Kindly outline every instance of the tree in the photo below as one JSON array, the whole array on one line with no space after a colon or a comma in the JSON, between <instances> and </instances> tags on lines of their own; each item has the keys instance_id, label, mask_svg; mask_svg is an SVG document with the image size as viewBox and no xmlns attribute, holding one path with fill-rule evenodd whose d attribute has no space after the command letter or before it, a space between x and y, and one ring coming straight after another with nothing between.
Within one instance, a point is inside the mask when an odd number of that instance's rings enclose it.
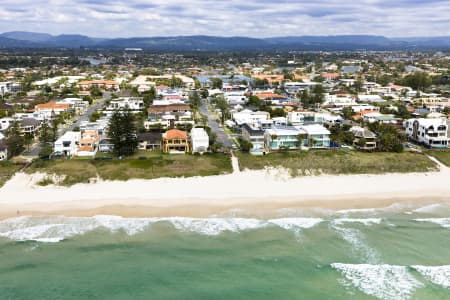
<instances>
[{"instance_id":1,"label":"tree","mask_svg":"<svg viewBox=\"0 0 450 300\"><path fill-rule=\"evenodd\" d=\"M47 145L47 144L52 142L52 132L50 127L47 121L44 121L41 126L40 131L39 137L39 141L41 144L42 145Z\"/></svg>"},{"instance_id":2,"label":"tree","mask_svg":"<svg viewBox=\"0 0 450 300\"><path fill-rule=\"evenodd\" d=\"M253 146L251 142L243 139L240 139L239 142L241 151L246 153L250 152L251 149L252 151Z\"/></svg>"},{"instance_id":3,"label":"tree","mask_svg":"<svg viewBox=\"0 0 450 300\"><path fill-rule=\"evenodd\" d=\"M322 104L324 101L325 100L324 95L325 90L324 90L323 86L319 84L314 86L311 91L311 104Z\"/></svg>"},{"instance_id":4,"label":"tree","mask_svg":"<svg viewBox=\"0 0 450 300\"><path fill-rule=\"evenodd\" d=\"M201 103L201 99L199 93L196 91L195 91L189 95L189 101L190 105L194 111L197 111L199 108Z\"/></svg>"},{"instance_id":5,"label":"tree","mask_svg":"<svg viewBox=\"0 0 450 300\"><path fill-rule=\"evenodd\" d=\"M132 155L136 152L138 144L137 135L137 130L135 122L135 118L133 114L128 110L120 110L114 112L110 119L108 129L108 136L111 140L112 144L114 145L113 152L116 156L128 156Z\"/></svg>"},{"instance_id":6,"label":"tree","mask_svg":"<svg viewBox=\"0 0 450 300\"><path fill-rule=\"evenodd\" d=\"M20 125L19 121L13 121L10 125L7 131L6 138L6 143L8 146L8 154L9 158L16 156L20 154L25 150L24 145L25 141L20 128Z\"/></svg>"},{"instance_id":7,"label":"tree","mask_svg":"<svg viewBox=\"0 0 450 300\"><path fill-rule=\"evenodd\" d=\"M55 142L57 140L58 136L58 128L61 123L62 123L60 117L53 114L51 121L50 134L51 132L50 138L51 136L51 142Z\"/></svg>"},{"instance_id":8,"label":"tree","mask_svg":"<svg viewBox=\"0 0 450 300\"><path fill-rule=\"evenodd\" d=\"M96 122L99 118L100 120L101 115L98 111L93 111L91 115L89 117L89 122Z\"/></svg>"},{"instance_id":9,"label":"tree","mask_svg":"<svg viewBox=\"0 0 450 300\"><path fill-rule=\"evenodd\" d=\"M228 103L227 102L225 98L221 97L219 97L216 101L216 106L221 112L221 123L223 124L228 113L229 109Z\"/></svg>"},{"instance_id":10,"label":"tree","mask_svg":"<svg viewBox=\"0 0 450 300\"><path fill-rule=\"evenodd\" d=\"M218 78L212 78L210 79L211 83L211 87L214 89L222 89L223 85L223 83L222 79Z\"/></svg>"},{"instance_id":11,"label":"tree","mask_svg":"<svg viewBox=\"0 0 450 300\"><path fill-rule=\"evenodd\" d=\"M427 88L432 85L432 80L430 76L424 72L416 72L413 74L408 75L404 78L403 79L403 83L408 86L414 89L419 91L423 91Z\"/></svg>"},{"instance_id":12,"label":"tree","mask_svg":"<svg viewBox=\"0 0 450 300\"><path fill-rule=\"evenodd\" d=\"M200 93L201 97L203 98L207 98L209 95L209 93L207 89L202 89Z\"/></svg>"},{"instance_id":13,"label":"tree","mask_svg":"<svg viewBox=\"0 0 450 300\"><path fill-rule=\"evenodd\" d=\"M91 105L93 101L92 97L91 97L87 95L83 97L83 101L87 101L89 104L90 105Z\"/></svg>"},{"instance_id":14,"label":"tree","mask_svg":"<svg viewBox=\"0 0 450 300\"><path fill-rule=\"evenodd\" d=\"M346 107L344 107L342 111L344 118L349 120L352 119L353 115L354 115L354 111L353 111L352 107L348 106Z\"/></svg>"}]
</instances>

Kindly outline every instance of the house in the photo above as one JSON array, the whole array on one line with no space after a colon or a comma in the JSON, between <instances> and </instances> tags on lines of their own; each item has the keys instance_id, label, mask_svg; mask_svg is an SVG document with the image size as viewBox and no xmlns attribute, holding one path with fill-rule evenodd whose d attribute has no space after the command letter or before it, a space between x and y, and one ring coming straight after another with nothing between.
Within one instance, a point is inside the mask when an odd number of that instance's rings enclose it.
<instances>
[{"instance_id":1,"label":"house","mask_svg":"<svg viewBox=\"0 0 450 300\"><path fill-rule=\"evenodd\" d=\"M224 95L225 98L228 104L232 105L241 104L245 104L247 99L247 98L244 91L234 91L232 92L226 92Z\"/></svg>"},{"instance_id":2,"label":"house","mask_svg":"<svg viewBox=\"0 0 450 300\"><path fill-rule=\"evenodd\" d=\"M445 119L438 118L432 119L419 118L417 119L410 119L405 122L406 133L410 139L416 142L424 145L431 148L448 148L449 141L448 136L448 125Z\"/></svg>"},{"instance_id":3,"label":"house","mask_svg":"<svg viewBox=\"0 0 450 300\"><path fill-rule=\"evenodd\" d=\"M79 142L79 146L77 154L79 156L94 156L98 149L99 136L97 132L93 130L88 130L84 132L83 132L81 138Z\"/></svg>"},{"instance_id":4,"label":"house","mask_svg":"<svg viewBox=\"0 0 450 300\"><path fill-rule=\"evenodd\" d=\"M0 82L0 95L3 96L6 94L9 94L19 92L21 89L21 87L19 83L9 81L7 82Z\"/></svg>"},{"instance_id":5,"label":"house","mask_svg":"<svg viewBox=\"0 0 450 300\"><path fill-rule=\"evenodd\" d=\"M69 131L55 141L54 146L54 152L55 154L59 154L65 156L71 156L75 155L78 149L80 138L81 140L81 133L79 132Z\"/></svg>"},{"instance_id":6,"label":"house","mask_svg":"<svg viewBox=\"0 0 450 300\"><path fill-rule=\"evenodd\" d=\"M161 133L157 132L146 132L144 133L139 133L138 136L138 149L141 150L154 150L161 149L161 145L162 137Z\"/></svg>"},{"instance_id":7,"label":"house","mask_svg":"<svg viewBox=\"0 0 450 300\"><path fill-rule=\"evenodd\" d=\"M110 139L103 139L99 141L98 147L98 151L104 153L109 153L113 151L114 147L114 145Z\"/></svg>"},{"instance_id":8,"label":"house","mask_svg":"<svg viewBox=\"0 0 450 300\"><path fill-rule=\"evenodd\" d=\"M325 102L324 100L323 106L327 106L342 107L355 105L357 104L354 98L348 95L326 95L325 98Z\"/></svg>"},{"instance_id":9,"label":"house","mask_svg":"<svg viewBox=\"0 0 450 300\"><path fill-rule=\"evenodd\" d=\"M178 154L190 152L190 147L189 138L187 132L176 129L172 129L167 131L163 134L162 141L162 151L165 153Z\"/></svg>"},{"instance_id":10,"label":"house","mask_svg":"<svg viewBox=\"0 0 450 300\"><path fill-rule=\"evenodd\" d=\"M61 113L66 112L70 110L70 104L68 103L57 103L53 101L50 102L36 105L34 109L35 113L40 113L44 115L46 119L51 119L54 114L56 115L60 115Z\"/></svg>"},{"instance_id":11,"label":"house","mask_svg":"<svg viewBox=\"0 0 450 300\"><path fill-rule=\"evenodd\" d=\"M264 140L265 148L270 150L291 149L297 149L300 145L299 136L302 132L300 130L294 127L290 126L286 126L284 127L275 127L266 130L264 136Z\"/></svg>"},{"instance_id":12,"label":"house","mask_svg":"<svg viewBox=\"0 0 450 300\"><path fill-rule=\"evenodd\" d=\"M20 127L22 134L29 135L33 135L33 136L37 134L41 126L41 121L31 118L25 118L20 121Z\"/></svg>"},{"instance_id":13,"label":"house","mask_svg":"<svg viewBox=\"0 0 450 300\"><path fill-rule=\"evenodd\" d=\"M192 128L191 132L190 132L192 148L192 153L203 153L207 151L209 147L209 137L206 131L202 128Z\"/></svg>"},{"instance_id":14,"label":"house","mask_svg":"<svg viewBox=\"0 0 450 300\"><path fill-rule=\"evenodd\" d=\"M368 151L375 150L377 145L376 142L376 134L366 128L358 127L360 126L355 126L350 129L350 130L354 135L354 137L353 146L358 149Z\"/></svg>"},{"instance_id":15,"label":"house","mask_svg":"<svg viewBox=\"0 0 450 300\"><path fill-rule=\"evenodd\" d=\"M137 113L142 112L145 106L144 102L142 97L124 97L112 100L111 100L109 104L106 108L105 113L108 116L112 115L113 112L121 109L130 111L133 113Z\"/></svg>"},{"instance_id":16,"label":"house","mask_svg":"<svg viewBox=\"0 0 450 300\"><path fill-rule=\"evenodd\" d=\"M304 125L299 128L301 132L299 133L304 137L306 134L307 140L302 137L302 142L301 146L305 146L313 148L329 148L331 142L330 135L330 131L323 126L319 124L310 124L308 125Z\"/></svg>"},{"instance_id":17,"label":"house","mask_svg":"<svg viewBox=\"0 0 450 300\"><path fill-rule=\"evenodd\" d=\"M190 112L191 110L190 106L186 104L170 104L168 105L151 105L148 109L148 114L156 114L175 113L181 113Z\"/></svg>"},{"instance_id":18,"label":"house","mask_svg":"<svg viewBox=\"0 0 450 300\"><path fill-rule=\"evenodd\" d=\"M359 94L357 97L358 102L367 103L382 103L387 102L387 101L383 99L378 95L367 95Z\"/></svg>"},{"instance_id":19,"label":"house","mask_svg":"<svg viewBox=\"0 0 450 300\"><path fill-rule=\"evenodd\" d=\"M240 126L244 124L255 124L259 122L260 121L269 120L271 115L267 112L263 111L258 111L254 112L250 110L246 109L239 112L236 112L232 114L232 118L236 123L239 127Z\"/></svg>"},{"instance_id":20,"label":"house","mask_svg":"<svg viewBox=\"0 0 450 300\"><path fill-rule=\"evenodd\" d=\"M118 91L119 89L119 84L117 81L107 80L94 80L90 81L82 81L77 84L78 87L82 90L88 90L95 87L96 88L107 90Z\"/></svg>"},{"instance_id":21,"label":"house","mask_svg":"<svg viewBox=\"0 0 450 300\"><path fill-rule=\"evenodd\" d=\"M291 94L296 94L301 91L313 89L312 88L315 86L319 84L320 83L314 82L288 82L284 83L284 88L287 93L293 95Z\"/></svg>"},{"instance_id":22,"label":"house","mask_svg":"<svg viewBox=\"0 0 450 300\"><path fill-rule=\"evenodd\" d=\"M8 159L8 148L6 144L3 140L0 139L0 161L4 161Z\"/></svg>"},{"instance_id":23,"label":"house","mask_svg":"<svg viewBox=\"0 0 450 300\"><path fill-rule=\"evenodd\" d=\"M251 143L252 144L252 148L249 153L259 153L263 152L264 147L265 135L265 130L263 130L257 127L246 124L242 124L242 139Z\"/></svg>"}]
</instances>

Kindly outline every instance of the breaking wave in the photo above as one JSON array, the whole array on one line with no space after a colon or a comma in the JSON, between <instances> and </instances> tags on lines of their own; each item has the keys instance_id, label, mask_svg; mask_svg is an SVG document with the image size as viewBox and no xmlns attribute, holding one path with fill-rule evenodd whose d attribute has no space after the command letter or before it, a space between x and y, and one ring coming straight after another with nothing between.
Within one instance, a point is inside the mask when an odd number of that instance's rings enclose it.
<instances>
[{"instance_id":1,"label":"breaking wave","mask_svg":"<svg viewBox=\"0 0 450 300\"><path fill-rule=\"evenodd\" d=\"M384 300L406 300L411 298L417 288L425 286L408 272L408 268L404 266L381 265L361 264L350 264L334 263L330 265L345 277L344 284L346 285L350 285L356 288L366 294Z\"/></svg>"},{"instance_id":2,"label":"breaking wave","mask_svg":"<svg viewBox=\"0 0 450 300\"><path fill-rule=\"evenodd\" d=\"M413 268L419 272L422 276L431 282L437 285L441 286L445 288L450 289L450 265L447 265L443 266L412 266L412 269Z\"/></svg>"},{"instance_id":3,"label":"breaking wave","mask_svg":"<svg viewBox=\"0 0 450 300\"><path fill-rule=\"evenodd\" d=\"M319 218L284 218L267 220L263 220L247 218L184 218L180 217L166 218L126 218L115 216L95 216L93 217L21 217L9 219L0 222L0 237L3 237L18 241L32 240L42 242L58 242L70 237L98 229L102 228L114 232L122 231L129 235L134 235L143 231L148 228L153 224L161 222L168 222L176 229L180 231L191 232L207 235L218 235L224 232L239 232L247 230L253 230L273 226L292 231L298 232L303 229L310 228L323 221Z\"/></svg>"},{"instance_id":4,"label":"breaking wave","mask_svg":"<svg viewBox=\"0 0 450 300\"><path fill-rule=\"evenodd\" d=\"M414 221L421 222L428 222L432 223L437 224L444 228L450 228L450 218L426 218L422 219L414 219Z\"/></svg>"}]
</instances>

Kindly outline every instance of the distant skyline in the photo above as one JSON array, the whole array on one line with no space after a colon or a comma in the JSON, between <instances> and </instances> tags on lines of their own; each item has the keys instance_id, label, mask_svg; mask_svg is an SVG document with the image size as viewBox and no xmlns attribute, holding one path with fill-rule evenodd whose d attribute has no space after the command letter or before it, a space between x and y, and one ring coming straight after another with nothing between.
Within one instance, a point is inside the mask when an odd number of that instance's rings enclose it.
<instances>
[{"instance_id":1,"label":"distant skyline","mask_svg":"<svg viewBox=\"0 0 450 300\"><path fill-rule=\"evenodd\" d=\"M313 1L281 0L277 1L269 0L235 0L223 1L201 0L81 0L74 1L60 0L1 0L0 5L0 32L15 31L29 31L56 34L80 34L102 38L121 37L194 35L266 37L296 35L331 35L354 34L382 35L389 37L432 36L450 36L450 0L400 0L396 1L380 0L361 0L349 2L335 0Z\"/></svg>"}]
</instances>

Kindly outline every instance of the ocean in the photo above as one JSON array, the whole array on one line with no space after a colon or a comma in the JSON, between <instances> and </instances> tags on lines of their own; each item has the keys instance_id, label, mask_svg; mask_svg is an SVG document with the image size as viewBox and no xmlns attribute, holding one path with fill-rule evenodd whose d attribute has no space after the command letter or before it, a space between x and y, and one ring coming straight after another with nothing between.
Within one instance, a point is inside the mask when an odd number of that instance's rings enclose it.
<instances>
[{"instance_id":1,"label":"ocean","mask_svg":"<svg viewBox=\"0 0 450 300\"><path fill-rule=\"evenodd\" d=\"M248 213L236 211L226 215L207 218L124 218L113 216L75 217L19 217L0 221L0 299L250 299L450 299L450 206L437 204L415 209L397 205L382 209L337 211L289 209L279 211L271 217L249 217Z\"/></svg>"}]
</instances>

